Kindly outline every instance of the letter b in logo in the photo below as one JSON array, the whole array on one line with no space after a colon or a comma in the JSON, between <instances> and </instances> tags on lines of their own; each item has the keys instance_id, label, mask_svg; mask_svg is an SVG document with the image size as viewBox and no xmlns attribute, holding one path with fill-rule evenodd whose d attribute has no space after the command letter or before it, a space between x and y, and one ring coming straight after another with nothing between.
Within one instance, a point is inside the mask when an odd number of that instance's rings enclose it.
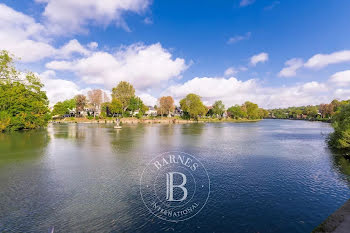
<instances>
[{"instance_id":1,"label":"letter b in logo","mask_svg":"<svg viewBox=\"0 0 350 233\"><path fill-rule=\"evenodd\" d=\"M187 178L185 174L178 172L170 172L166 173L166 200L175 202L176 201L180 202L186 199L188 194L188 192L186 188L183 186L186 184L187 180ZM183 195L182 198L178 199L174 199L174 195L173 194L174 188L179 188L183 191ZM182 177L182 183L180 184L174 184L174 174L179 175Z\"/></svg>"}]
</instances>

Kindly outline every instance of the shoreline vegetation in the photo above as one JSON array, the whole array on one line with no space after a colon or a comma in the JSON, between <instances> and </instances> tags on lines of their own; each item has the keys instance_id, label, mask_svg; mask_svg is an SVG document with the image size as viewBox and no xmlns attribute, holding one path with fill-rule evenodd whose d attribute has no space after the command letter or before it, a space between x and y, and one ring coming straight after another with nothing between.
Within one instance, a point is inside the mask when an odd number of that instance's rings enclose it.
<instances>
[{"instance_id":1,"label":"shoreline vegetation","mask_svg":"<svg viewBox=\"0 0 350 233\"><path fill-rule=\"evenodd\" d=\"M328 141L330 147L342 151L346 154L350 151L350 100L344 101L333 100L331 103L314 106L293 107L282 109L272 109L268 110L261 108L256 104L249 101L226 108L221 100L216 101L212 106L206 106L202 101L201 97L193 93L189 93L179 101L179 106L175 106L175 100L170 96L164 96L159 98L156 106L146 106L140 97L136 96L133 85L121 80L111 91L110 97L100 89L94 89L87 92L87 96L80 94L71 99L59 101L50 109L49 102L40 79L32 72L24 73L16 70L14 63L14 57L3 49L0 53L0 132L23 130L46 127L49 122L68 123L103 123L119 121L123 123L184 123L217 122L255 122L265 118L319 121L331 122L335 132L330 134Z\"/></svg>"},{"instance_id":2,"label":"shoreline vegetation","mask_svg":"<svg viewBox=\"0 0 350 233\"><path fill-rule=\"evenodd\" d=\"M199 123L220 123L229 122L236 123L257 122L262 119L251 120L247 119L229 119L231 118L223 119L206 119L190 120L182 119L178 117L174 117L152 118L154 119L148 118L142 118L140 119L127 117L129 118L120 118L120 123L123 124L176 124ZM52 120L48 122L51 123L57 124L63 123L80 123L103 124L115 124L117 119L113 118L96 119L78 118L71 117L69 118L65 118L61 120Z\"/></svg>"}]
</instances>

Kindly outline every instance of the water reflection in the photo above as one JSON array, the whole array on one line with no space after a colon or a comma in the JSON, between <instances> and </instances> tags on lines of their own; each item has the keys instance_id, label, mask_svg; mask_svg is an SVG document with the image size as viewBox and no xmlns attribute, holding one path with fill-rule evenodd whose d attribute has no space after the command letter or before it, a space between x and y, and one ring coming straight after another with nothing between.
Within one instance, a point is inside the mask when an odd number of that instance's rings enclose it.
<instances>
[{"instance_id":1,"label":"water reflection","mask_svg":"<svg viewBox=\"0 0 350 233\"><path fill-rule=\"evenodd\" d=\"M19 132L0 133L0 164L4 163L11 160L14 161L18 161L37 158L44 154L46 147L50 140L50 138L46 129L40 129L38 130L34 130Z\"/></svg>"},{"instance_id":2,"label":"water reflection","mask_svg":"<svg viewBox=\"0 0 350 233\"><path fill-rule=\"evenodd\" d=\"M7 134L0 134L0 232L46 232L50 227L55 226L55 232L157 232L163 230L182 232L233 232L279 232L309 232L338 207L350 196L349 184L350 162L341 157L333 157L325 143L325 136L332 130L328 124L309 122L293 121L265 120L260 122L235 124L228 123L212 124L173 124L125 125L119 130L114 129L112 124L62 124L50 125L47 130ZM152 216L143 204L139 192L140 175L148 162L160 153L173 150L186 152L196 156L205 166L212 182L211 196L206 206L198 216L186 222L171 225Z\"/></svg>"}]
</instances>

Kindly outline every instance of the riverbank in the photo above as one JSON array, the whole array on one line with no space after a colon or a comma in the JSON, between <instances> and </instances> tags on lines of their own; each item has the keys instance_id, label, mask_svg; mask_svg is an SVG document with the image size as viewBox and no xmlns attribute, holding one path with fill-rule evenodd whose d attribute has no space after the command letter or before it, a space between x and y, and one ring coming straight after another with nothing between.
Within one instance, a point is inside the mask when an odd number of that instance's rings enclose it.
<instances>
[{"instance_id":1,"label":"riverbank","mask_svg":"<svg viewBox=\"0 0 350 233\"><path fill-rule=\"evenodd\" d=\"M227 119L211 119L207 118L203 119L199 119L198 121L192 120L187 120L179 118L170 118L164 117L166 118L156 118L152 119L148 118L143 118L139 119L135 118L120 118L120 122L123 124L139 124L137 123L146 124L176 124L199 123L207 123L230 122L237 123L252 122L257 122L261 120L261 119L256 120L242 119L237 119L239 120L229 118ZM99 119L99 120L94 119L80 118L63 118L65 119L51 121L51 123L112 123L116 123L116 118Z\"/></svg>"},{"instance_id":2,"label":"riverbank","mask_svg":"<svg viewBox=\"0 0 350 233\"><path fill-rule=\"evenodd\" d=\"M350 228L350 198L346 203L332 214L322 223L316 228L311 232L313 233L348 233Z\"/></svg>"}]
</instances>

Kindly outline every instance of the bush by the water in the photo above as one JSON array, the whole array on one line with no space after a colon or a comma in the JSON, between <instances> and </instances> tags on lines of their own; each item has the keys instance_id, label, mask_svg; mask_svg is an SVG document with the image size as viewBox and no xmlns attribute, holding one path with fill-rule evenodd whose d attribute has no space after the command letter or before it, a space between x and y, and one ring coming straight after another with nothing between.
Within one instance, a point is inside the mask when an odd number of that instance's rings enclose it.
<instances>
[{"instance_id":1,"label":"bush by the water","mask_svg":"<svg viewBox=\"0 0 350 233\"><path fill-rule=\"evenodd\" d=\"M341 149L345 150L350 151L350 104L348 104L343 106L340 110L334 117L333 123L334 131L330 136L330 138L329 142L330 146L337 149Z\"/></svg>"},{"instance_id":2,"label":"bush by the water","mask_svg":"<svg viewBox=\"0 0 350 233\"><path fill-rule=\"evenodd\" d=\"M32 73L23 74L15 69L13 65L13 58L5 51L0 51L0 131L11 130L11 131L15 130L30 129L46 126L50 118L50 114L48 106L49 102L45 92L41 90L43 86L38 77Z\"/></svg>"}]
</instances>

